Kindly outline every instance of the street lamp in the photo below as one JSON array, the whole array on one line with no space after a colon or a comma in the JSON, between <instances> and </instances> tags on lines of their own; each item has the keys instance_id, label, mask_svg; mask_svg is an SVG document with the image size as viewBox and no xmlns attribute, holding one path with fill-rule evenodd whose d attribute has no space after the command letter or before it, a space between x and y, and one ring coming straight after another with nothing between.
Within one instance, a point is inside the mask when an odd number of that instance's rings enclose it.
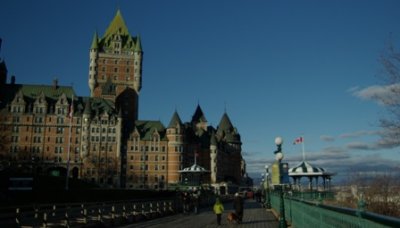
<instances>
[{"instance_id":1,"label":"street lamp","mask_svg":"<svg viewBox=\"0 0 400 228\"><path fill-rule=\"evenodd\" d=\"M285 217L284 202L283 193L282 174L282 166L281 161L283 158L282 148L283 140L281 137L276 137L275 139L275 143L277 147L277 150L273 153L275 154L276 162L278 162L279 168L279 184L275 187L278 187L280 191L280 208L279 227L282 228L286 228L287 226Z\"/></svg>"},{"instance_id":2,"label":"street lamp","mask_svg":"<svg viewBox=\"0 0 400 228\"><path fill-rule=\"evenodd\" d=\"M265 206L267 209L271 209L270 195L269 180L269 166L267 165L265 165L265 169L266 171L265 176L266 185L265 187L266 189L265 194L266 192Z\"/></svg>"}]
</instances>

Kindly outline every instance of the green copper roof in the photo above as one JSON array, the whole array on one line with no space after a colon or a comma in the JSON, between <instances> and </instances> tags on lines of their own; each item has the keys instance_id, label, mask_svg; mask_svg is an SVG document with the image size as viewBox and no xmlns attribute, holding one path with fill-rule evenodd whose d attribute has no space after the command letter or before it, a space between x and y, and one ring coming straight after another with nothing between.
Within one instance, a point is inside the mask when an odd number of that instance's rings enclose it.
<instances>
[{"instance_id":1,"label":"green copper roof","mask_svg":"<svg viewBox=\"0 0 400 228\"><path fill-rule=\"evenodd\" d=\"M136 43L134 51L137 52L142 52L142 49L140 37L138 34L136 41Z\"/></svg>"},{"instance_id":2,"label":"green copper roof","mask_svg":"<svg viewBox=\"0 0 400 228\"><path fill-rule=\"evenodd\" d=\"M97 30L94 35L91 47L91 49L98 49L98 39Z\"/></svg>"},{"instance_id":3,"label":"green copper roof","mask_svg":"<svg viewBox=\"0 0 400 228\"><path fill-rule=\"evenodd\" d=\"M43 92L45 96L52 99L56 99L63 94L65 94L68 98L72 98L74 94L73 88L70 86L56 86L58 87L47 85L35 85L19 84L21 85L16 85L16 90L21 91L24 96L30 98L35 98L41 94Z\"/></svg>"},{"instance_id":4,"label":"green copper roof","mask_svg":"<svg viewBox=\"0 0 400 228\"><path fill-rule=\"evenodd\" d=\"M115 104L111 101L106 99L96 97L90 98L91 97L86 97L84 101L85 105L84 110L83 109L84 114L99 115L106 113L109 115L117 115L115 108Z\"/></svg>"},{"instance_id":5,"label":"green copper roof","mask_svg":"<svg viewBox=\"0 0 400 228\"><path fill-rule=\"evenodd\" d=\"M181 127L182 123L182 122L177 112L175 111L168 126L168 128L174 128L179 124Z\"/></svg>"},{"instance_id":6,"label":"green copper roof","mask_svg":"<svg viewBox=\"0 0 400 228\"><path fill-rule=\"evenodd\" d=\"M141 44L140 37L135 38L131 36L126 25L121 13L119 9L115 16L106 30L103 37L97 39L98 49L104 51L112 53L114 48L113 43L117 42L121 42L121 46L122 50L127 50L131 51L142 52L142 48ZM93 42L92 45L93 47Z\"/></svg>"},{"instance_id":7,"label":"green copper roof","mask_svg":"<svg viewBox=\"0 0 400 228\"><path fill-rule=\"evenodd\" d=\"M152 135L153 134L155 130L160 134L160 138L161 140L165 140L165 128L163 124L159 121L151 121L137 120L136 122L135 120L135 125L138 130L142 140L150 140Z\"/></svg>"},{"instance_id":8,"label":"green copper roof","mask_svg":"<svg viewBox=\"0 0 400 228\"><path fill-rule=\"evenodd\" d=\"M120 10L117 10L117 12L114 18L107 29L104 35L104 37L113 36L111 35L116 34L118 33L121 35L130 35L128 31L128 29L125 23L121 13Z\"/></svg>"}]
</instances>

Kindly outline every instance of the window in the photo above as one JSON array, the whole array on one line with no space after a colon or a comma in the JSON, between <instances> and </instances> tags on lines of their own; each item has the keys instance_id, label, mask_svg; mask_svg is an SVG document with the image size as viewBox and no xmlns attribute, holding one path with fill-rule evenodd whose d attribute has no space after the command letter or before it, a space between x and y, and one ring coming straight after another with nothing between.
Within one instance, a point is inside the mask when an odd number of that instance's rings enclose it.
<instances>
[{"instance_id":1,"label":"window","mask_svg":"<svg viewBox=\"0 0 400 228\"><path fill-rule=\"evenodd\" d=\"M13 132L19 132L19 127L17 126L13 126Z\"/></svg>"},{"instance_id":2,"label":"window","mask_svg":"<svg viewBox=\"0 0 400 228\"><path fill-rule=\"evenodd\" d=\"M64 118L62 117L58 117L57 120L57 124L63 124L64 122Z\"/></svg>"},{"instance_id":3,"label":"window","mask_svg":"<svg viewBox=\"0 0 400 228\"><path fill-rule=\"evenodd\" d=\"M62 127L57 127L57 134L61 134L64 133L64 128Z\"/></svg>"},{"instance_id":4,"label":"window","mask_svg":"<svg viewBox=\"0 0 400 228\"><path fill-rule=\"evenodd\" d=\"M13 117L13 122L14 122L18 123L20 120L19 116L15 116L17 117ZM41 117L40 120L42 119ZM40 123L41 123L41 122L40 121Z\"/></svg>"}]
</instances>

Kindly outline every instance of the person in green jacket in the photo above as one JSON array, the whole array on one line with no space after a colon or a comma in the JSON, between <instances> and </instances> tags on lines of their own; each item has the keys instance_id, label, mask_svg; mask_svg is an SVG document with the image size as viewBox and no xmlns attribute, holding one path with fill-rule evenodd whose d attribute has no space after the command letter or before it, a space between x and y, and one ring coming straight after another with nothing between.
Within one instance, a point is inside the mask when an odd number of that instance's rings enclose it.
<instances>
[{"instance_id":1,"label":"person in green jacket","mask_svg":"<svg viewBox=\"0 0 400 228\"><path fill-rule=\"evenodd\" d=\"M224 207L219 198L216 198L216 201L213 207L214 212L217 216L217 224L220 225L221 225L221 217L224 210Z\"/></svg>"}]
</instances>

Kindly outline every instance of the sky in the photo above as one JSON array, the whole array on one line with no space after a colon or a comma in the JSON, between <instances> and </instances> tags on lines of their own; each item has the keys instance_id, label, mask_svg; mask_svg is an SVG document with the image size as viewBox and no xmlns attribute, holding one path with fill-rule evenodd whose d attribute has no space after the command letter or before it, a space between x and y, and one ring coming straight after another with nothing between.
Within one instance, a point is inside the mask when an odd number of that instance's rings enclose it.
<instances>
[{"instance_id":1,"label":"sky","mask_svg":"<svg viewBox=\"0 0 400 228\"><path fill-rule=\"evenodd\" d=\"M259 177L274 160L275 137L280 136L284 141L283 146L284 160L292 167L302 162L302 145L293 145L294 140L301 135L304 139L305 157L310 164L324 168L336 173L336 179L347 179L359 172L387 172L400 169L400 153L398 147L382 143L379 120L387 115L384 106L370 98L379 90L386 90L379 75L382 69L379 59L389 41L400 45L400 1L393 0L279 1L255 0L145 0L95 1L61 0L57 1L3 0L0 5L0 37L3 41L0 56L6 62L9 76L16 75L16 83L27 84L51 84L56 77L61 85L72 85L78 96L89 96L88 78L89 50L95 30L102 36L119 8L132 36L140 35L144 54L142 84L139 107L139 120L159 120L167 126L176 109L183 122L190 121L199 103L210 125L217 127L225 111L241 135L243 156L247 165L247 172L253 177Z\"/></svg>"}]
</instances>

